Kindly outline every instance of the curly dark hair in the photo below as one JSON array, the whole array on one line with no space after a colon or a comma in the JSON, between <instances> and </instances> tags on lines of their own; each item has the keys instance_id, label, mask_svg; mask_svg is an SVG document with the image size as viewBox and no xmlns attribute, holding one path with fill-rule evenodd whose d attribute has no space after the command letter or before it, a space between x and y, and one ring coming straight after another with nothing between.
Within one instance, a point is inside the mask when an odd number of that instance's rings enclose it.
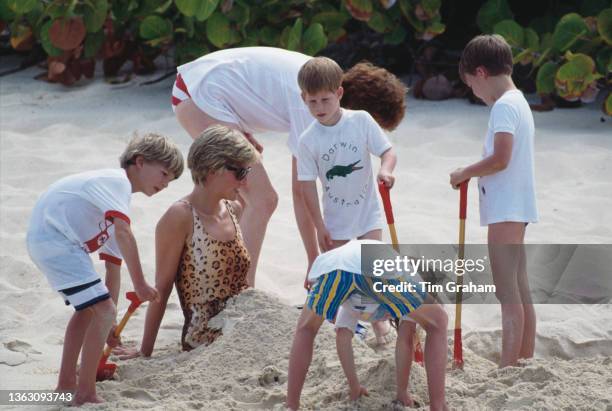
<instances>
[{"instance_id":1,"label":"curly dark hair","mask_svg":"<svg viewBox=\"0 0 612 411\"><path fill-rule=\"evenodd\" d=\"M385 69L374 65L368 62L360 62L344 73L342 85L344 92L341 102L342 107L355 110L364 110L370 113L380 126L385 130L392 131L397 127L403 118L406 107L405 100L407 88L397 77Z\"/></svg>"}]
</instances>

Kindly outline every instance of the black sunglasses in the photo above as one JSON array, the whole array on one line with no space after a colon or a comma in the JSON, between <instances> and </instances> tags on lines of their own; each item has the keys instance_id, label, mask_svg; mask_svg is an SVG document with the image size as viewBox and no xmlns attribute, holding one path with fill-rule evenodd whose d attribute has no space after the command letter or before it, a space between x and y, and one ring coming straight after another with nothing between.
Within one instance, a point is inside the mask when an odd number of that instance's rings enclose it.
<instances>
[{"instance_id":1,"label":"black sunglasses","mask_svg":"<svg viewBox=\"0 0 612 411\"><path fill-rule=\"evenodd\" d=\"M245 167L247 168L241 167L236 167L228 165L224 165L226 169L233 172L235 176L235 178L239 181L241 181L245 179L250 171L251 171L251 167Z\"/></svg>"}]
</instances>

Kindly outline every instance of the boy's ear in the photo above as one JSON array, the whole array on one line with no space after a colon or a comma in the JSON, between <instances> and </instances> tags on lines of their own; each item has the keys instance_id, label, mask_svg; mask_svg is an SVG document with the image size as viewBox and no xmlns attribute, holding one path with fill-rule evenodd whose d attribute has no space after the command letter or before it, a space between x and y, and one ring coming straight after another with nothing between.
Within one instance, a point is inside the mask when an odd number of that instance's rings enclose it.
<instances>
[{"instance_id":1,"label":"boy's ear","mask_svg":"<svg viewBox=\"0 0 612 411\"><path fill-rule=\"evenodd\" d=\"M478 77L484 78L486 79L489 75L488 71L487 70L484 66L478 66L475 71L475 76Z\"/></svg>"},{"instance_id":2,"label":"boy's ear","mask_svg":"<svg viewBox=\"0 0 612 411\"><path fill-rule=\"evenodd\" d=\"M144 164L145 161L143 156L141 155L137 155L134 162L137 167L142 168Z\"/></svg>"},{"instance_id":3,"label":"boy's ear","mask_svg":"<svg viewBox=\"0 0 612 411\"><path fill-rule=\"evenodd\" d=\"M301 93L301 97L304 102L306 102L306 94L303 90Z\"/></svg>"},{"instance_id":4,"label":"boy's ear","mask_svg":"<svg viewBox=\"0 0 612 411\"><path fill-rule=\"evenodd\" d=\"M336 94L339 100L341 100L343 96L344 90L342 86L341 86L337 89Z\"/></svg>"}]
</instances>

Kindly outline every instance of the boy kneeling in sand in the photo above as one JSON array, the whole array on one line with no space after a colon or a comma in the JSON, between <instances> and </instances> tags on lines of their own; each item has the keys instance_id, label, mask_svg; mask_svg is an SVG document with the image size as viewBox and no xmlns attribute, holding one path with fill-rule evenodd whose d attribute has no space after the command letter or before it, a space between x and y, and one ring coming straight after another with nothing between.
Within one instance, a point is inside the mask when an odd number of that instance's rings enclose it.
<instances>
[{"instance_id":1,"label":"boy kneeling in sand","mask_svg":"<svg viewBox=\"0 0 612 411\"><path fill-rule=\"evenodd\" d=\"M147 283L142 272L136 242L130 228L129 205L132 192L141 192L150 197L166 188L169 182L179 177L183 170L183 159L178 147L167 138L154 134L131 139L120 159L121 168L92 171L65 177L51 185L36 203L31 218L27 235L27 246L31 259L47 278L52 288L60 293L67 305L71 303L76 311L66 327L57 391L74 391L74 405L104 401L96 394L96 372L105 341L109 335L116 316L116 307L110 295L116 299L119 291L119 278L121 258L125 259L135 291L141 301L158 300L158 291ZM88 254L99 250L101 259L106 261L106 284L102 283ZM77 360L82 348L81 363L77 384Z\"/></svg>"},{"instance_id":2,"label":"boy kneeling in sand","mask_svg":"<svg viewBox=\"0 0 612 411\"><path fill-rule=\"evenodd\" d=\"M312 357L314 340L322 323L326 319L332 321L343 303L354 295L370 299L379 304L395 319L402 320L407 316L422 326L426 330L425 359L431 410L447 410L445 399L445 372L447 353L447 317L445 311L424 293L396 292L375 292L374 283L393 284L398 283L397 279L376 278L361 274L361 244L384 244L376 240L353 240L342 246L320 255L313 264L307 279L312 285L303 311L298 322L289 358L287 407L292 410L298 410L301 392ZM409 370L397 373L398 396L397 400L411 402L407 391L407 377ZM368 392L347 374L351 390L351 398L356 398ZM406 321L401 321L398 332L398 344L403 344L402 337L409 334L413 325ZM353 359L350 353L339 353L343 366ZM401 354L401 345L396 352L396 361L406 363ZM401 365L398 369L406 368Z\"/></svg>"}]
</instances>

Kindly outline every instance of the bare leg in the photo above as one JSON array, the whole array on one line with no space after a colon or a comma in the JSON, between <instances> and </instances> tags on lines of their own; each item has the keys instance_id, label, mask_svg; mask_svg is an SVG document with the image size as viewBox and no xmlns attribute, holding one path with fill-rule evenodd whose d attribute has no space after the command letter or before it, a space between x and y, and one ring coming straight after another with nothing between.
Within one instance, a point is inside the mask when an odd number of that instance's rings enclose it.
<instances>
[{"instance_id":1,"label":"bare leg","mask_svg":"<svg viewBox=\"0 0 612 411\"><path fill-rule=\"evenodd\" d=\"M520 258L518 268L518 285L523 309L524 317L523 337L519 354L519 358L533 358L535 348L536 326L536 317L534 307L531 299L531 295L528 282L528 278L526 268L526 259L524 247L520 246Z\"/></svg>"},{"instance_id":2,"label":"bare leg","mask_svg":"<svg viewBox=\"0 0 612 411\"><path fill-rule=\"evenodd\" d=\"M435 411L448 409L445 400L445 377L447 353L447 315L443 308L437 304L433 303L433 299L429 298L428 302L422 305L416 310L410 313L410 317L425 329L427 335L425 346L425 365L427 376L428 388L430 403L430 409Z\"/></svg>"},{"instance_id":3,"label":"bare leg","mask_svg":"<svg viewBox=\"0 0 612 411\"><path fill-rule=\"evenodd\" d=\"M409 321L401 321L399 326L395 352L396 370L396 380L397 384L396 393L396 398L405 406L413 406L413 400L408 389L413 353L413 337L416 331L416 323Z\"/></svg>"},{"instance_id":4,"label":"bare leg","mask_svg":"<svg viewBox=\"0 0 612 411\"><path fill-rule=\"evenodd\" d=\"M106 299L86 309L91 312L91 319L85 333L81 358L81 365L77 389L74 400L74 405L81 405L88 402L95 403L104 402L101 398L97 396L95 383L96 381L96 372L106 339L116 316L116 308L111 299Z\"/></svg>"},{"instance_id":5,"label":"bare leg","mask_svg":"<svg viewBox=\"0 0 612 411\"><path fill-rule=\"evenodd\" d=\"M314 341L320 327L324 319L317 315L307 307L304 308L298 322L291 349L290 354L288 370L287 399L287 407L292 410L298 410L299 406L301 393L305 380L308 369L312 360Z\"/></svg>"},{"instance_id":6,"label":"bare leg","mask_svg":"<svg viewBox=\"0 0 612 411\"><path fill-rule=\"evenodd\" d=\"M385 345L387 342L386 337L391 330L389 322L390 321L384 320L372 322L372 326L376 339L376 345ZM382 241L382 229L376 229L368 232L357 238L360 239L371 239L375 240Z\"/></svg>"},{"instance_id":7,"label":"bare leg","mask_svg":"<svg viewBox=\"0 0 612 411\"><path fill-rule=\"evenodd\" d=\"M61 364L56 391L75 391L77 384L77 379L76 370L78 358L82 347L86 331L92 318L92 313L87 309L82 311L76 311L71 318L67 326L65 334Z\"/></svg>"},{"instance_id":8,"label":"bare leg","mask_svg":"<svg viewBox=\"0 0 612 411\"><path fill-rule=\"evenodd\" d=\"M181 102L176 108L176 113L177 119L185 131L194 139L200 135L205 129L215 124L223 124L237 129L237 125L229 125L223 122L216 120L199 109L192 100L188 99Z\"/></svg>"},{"instance_id":9,"label":"bare leg","mask_svg":"<svg viewBox=\"0 0 612 411\"><path fill-rule=\"evenodd\" d=\"M248 182L244 189L241 189L241 194L245 201L246 205L240 220L240 225L245 243L250 255L251 263L247 278L248 283L251 287L255 287L255 276L257 265L268 223L278 203L278 197L262 164L260 163L252 166L252 170L248 178Z\"/></svg>"},{"instance_id":10,"label":"bare leg","mask_svg":"<svg viewBox=\"0 0 612 411\"><path fill-rule=\"evenodd\" d=\"M524 319L524 312L519 289L518 274L520 255L520 247L524 233L524 223L506 222L489 225L488 237L489 253L493 277L496 288L496 295L501 304L502 320L502 347L500 367L513 366L517 364L523 339Z\"/></svg>"}]
</instances>

